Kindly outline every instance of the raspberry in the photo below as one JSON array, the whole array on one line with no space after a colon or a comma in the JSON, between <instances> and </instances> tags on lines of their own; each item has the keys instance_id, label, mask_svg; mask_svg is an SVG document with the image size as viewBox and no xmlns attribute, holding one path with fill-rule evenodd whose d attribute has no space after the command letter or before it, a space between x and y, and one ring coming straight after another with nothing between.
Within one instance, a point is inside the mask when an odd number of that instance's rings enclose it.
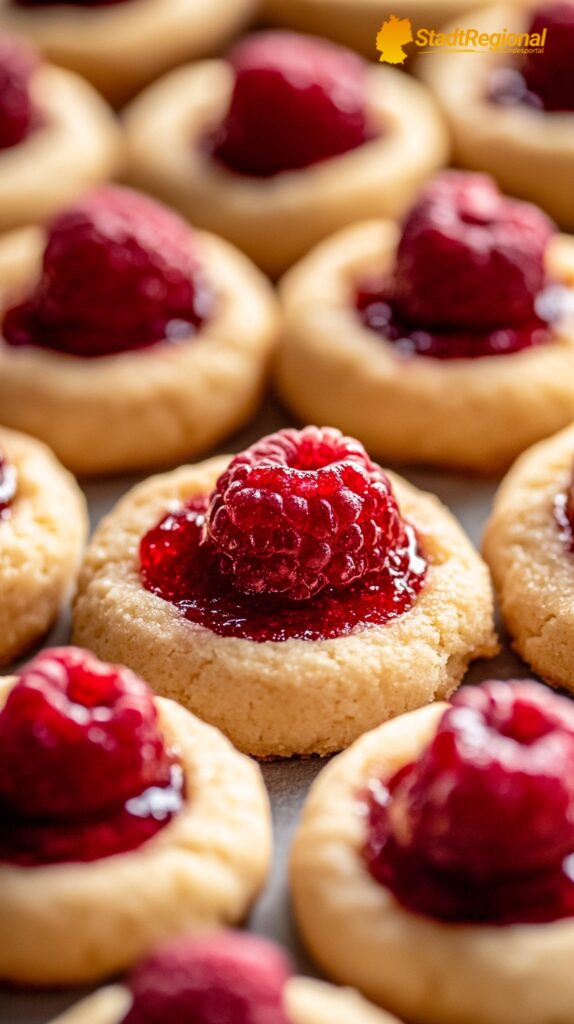
<instances>
[{"instance_id":1,"label":"raspberry","mask_svg":"<svg viewBox=\"0 0 574 1024\"><path fill-rule=\"evenodd\" d=\"M15 496L17 484L16 472L14 467L0 451L0 518L6 512Z\"/></svg>"},{"instance_id":2,"label":"raspberry","mask_svg":"<svg viewBox=\"0 0 574 1024\"><path fill-rule=\"evenodd\" d=\"M551 111L574 111L574 63L572 57L574 50L574 2L556 2L541 7L534 13L528 32L533 33L541 33L544 28L548 29L543 51L523 55L520 66L528 89L540 98L545 109Z\"/></svg>"},{"instance_id":3,"label":"raspberry","mask_svg":"<svg viewBox=\"0 0 574 1024\"><path fill-rule=\"evenodd\" d=\"M39 119L32 99L30 87L32 78L39 65L39 59L35 51L27 42L2 35L0 39L0 150L14 146L25 140L38 123Z\"/></svg>"},{"instance_id":4,"label":"raspberry","mask_svg":"<svg viewBox=\"0 0 574 1024\"><path fill-rule=\"evenodd\" d=\"M4 334L9 344L34 344L80 356L101 356L143 347L165 339L177 341L196 331L210 311L211 295L204 282L198 263L194 235L185 222L162 205L131 190L114 186L104 186L92 191L75 205L57 216L49 229L41 279L34 295L23 305L9 312L5 317Z\"/></svg>"},{"instance_id":5,"label":"raspberry","mask_svg":"<svg viewBox=\"0 0 574 1024\"><path fill-rule=\"evenodd\" d=\"M389 787L392 796L388 811L394 837L399 845L433 868L485 882L524 873L542 872L560 865L564 857L574 852L574 706L536 683L527 681L488 682L480 686L463 688L453 699L453 706L446 712L430 745L410 769L399 774Z\"/></svg>"},{"instance_id":6,"label":"raspberry","mask_svg":"<svg viewBox=\"0 0 574 1024\"><path fill-rule=\"evenodd\" d=\"M283 989L291 974L289 965L282 953L271 943L261 938L237 933L214 933L201 937L172 940L150 956L133 973L129 982L134 1002L122 1024L183 1024L289 1024L283 1005Z\"/></svg>"},{"instance_id":7,"label":"raspberry","mask_svg":"<svg viewBox=\"0 0 574 1024\"><path fill-rule=\"evenodd\" d=\"M451 172L441 174L425 188L406 220L398 249L392 290L394 305L399 314L411 323L423 326L486 329L517 324L535 315L534 301L545 280L544 254L554 228L548 218L536 206L501 196L493 180L484 175Z\"/></svg>"},{"instance_id":8,"label":"raspberry","mask_svg":"<svg viewBox=\"0 0 574 1024\"><path fill-rule=\"evenodd\" d=\"M389 480L380 468L372 463L361 444L331 428L308 427L301 431L287 429L267 437L235 457L217 482L206 515L205 536L221 555L220 570L231 577L236 588L247 594L281 594L294 601L306 600L328 587L341 588L383 567L390 551L403 541L403 525Z\"/></svg>"},{"instance_id":9,"label":"raspberry","mask_svg":"<svg viewBox=\"0 0 574 1024\"><path fill-rule=\"evenodd\" d=\"M236 78L229 111L215 138L213 154L234 171L248 175L266 177L285 171L299 169L356 148L372 137L366 119L366 63L350 51L319 39L282 31L258 33L239 44L231 51L229 59Z\"/></svg>"},{"instance_id":10,"label":"raspberry","mask_svg":"<svg viewBox=\"0 0 574 1024\"><path fill-rule=\"evenodd\" d=\"M152 695L145 684L127 668L102 664L91 654L76 648L63 648L42 652L25 667L0 713L0 748L3 752L0 773L0 806L4 813L24 818L48 820L84 817L116 808L151 786L168 784L172 760L164 748Z\"/></svg>"}]
</instances>

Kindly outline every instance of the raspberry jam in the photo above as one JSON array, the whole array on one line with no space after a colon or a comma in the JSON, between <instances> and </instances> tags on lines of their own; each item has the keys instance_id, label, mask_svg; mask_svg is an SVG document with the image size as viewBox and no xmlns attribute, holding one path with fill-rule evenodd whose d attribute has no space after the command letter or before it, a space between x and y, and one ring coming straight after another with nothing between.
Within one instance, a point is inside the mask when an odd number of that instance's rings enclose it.
<instances>
[{"instance_id":1,"label":"raspberry jam","mask_svg":"<svg viewBox=\"0 0 574 1024\"><path fill-rule=\"evenodd\" d=\"M141 575L145 588L175 605L188 620L223 636L231 636L259 642L298 639L311 641L345 636L359 628L382 625L407 611L412 606L424 583L427 565L419 547L414 530L405 524L403 543L391 552L384 568L342 589L328 588L307 601L290 601L280 596L244 594L234 586L231 578L220 571L220 558L210 545L201 543L209 500L206 495L165 516L160 523L145 535L140 546Z\"/></svg>"},{"instance_id":2,"label":"raspberry jam","mask_svg":"<svg viewBox=\"0 0 574 1024\"><path fill-rule=\"evenodd\" d=\"M551 342L555 328L567 318L573 317L574 290L563 286L550 284L540 292L535 301L536 315L521 324L486 330L422 328L408 323L394 311L390 290L383 281L364 282L356 294L357 309L363 325L394 345L396 352L406 357L418 355L441 360L480 358L511 354Z\"/></svg>"},{"instance_id":3,"label":"raspberry jam","mask_svg":"<svg viewBox=\"0 0 574 1024\"><path fill-rule=\"evenodd\" d=\"M15 496L17 487L17 479L15 467L10 463L4 455L0 451L0 520L9 516L11 504Z\"/></svg>"},{"instance_id":4,"label":"raspberry jam","mask_svg":"<svg viewBox=\"0 0 574 1024\"><path fill-rule=\"evenodd\" d=\"M259 32L241 42L230 52L229 61L236 78L229 109L223 122L206 142L207 149L216 160L235 173L264 178L288 171L296 171L355 149L376 136L367 119L367 64L362 58L344 48L314 37L283 31Z\"/></svg>"},{"instance_id":5,"label":"raspberry jam","mask_svg":"<svg viewBox=\"0 0 574 1024\"><path fill-rule=\"evenodd\" d=\"M211 934L178 938L165 943L136 967L127 981L134 1002L121 1024L290 1024L284 1008L284 989L292 974L291 967L283 953L269 941L253 935L220 931Z\"/></svg>"},{"instance_id":6,"label":"raspberry jam","mask_svg":"<svg viewBox=\"0 0 574 1024\"><path fill-rule=\"evenodd\" d=\"M366 794L360 794L368 828L363 857L370 874L408 910L447 922L503 925L547 922L574 916L574 709L568 701L552 694L537 683L522 682L491 683L461 689L439 723L436 734L419 758L388 779L372 779Z\"/></svg>"},{"instance_id":7,"label":"raspberry jam","mask_svg":"<svg viewBox=\"0 0 574 1024\"><path fill-rule=\"evenodd\" d=\"M54 863L91 861L137 848L163 828L183 806L185 786L182 769L174 752L165 748L153 699L145 684L126 668L103 665L92 655L73 647L42 652L25 667L0 712L0 744L3 754L0 772L0 861L27 867Z\"/></svg>"},{"instance_id":8,"label":"raspberry jam","mask_svg":"<svg viewBox=\"0 0 574 1024\"><path fill-rule=\"evenodd\" d=\"M159 343L177 344L195 337L214 309L214 295L197 256L195 235L188 225L168 208L130 189L107 185L93 190L55 218L49 227L40 280L32 294L5 314L3 326L4 341L15 347L31 345L83 358L104 357L148 348Z\"/></svg>"}]
</instances>

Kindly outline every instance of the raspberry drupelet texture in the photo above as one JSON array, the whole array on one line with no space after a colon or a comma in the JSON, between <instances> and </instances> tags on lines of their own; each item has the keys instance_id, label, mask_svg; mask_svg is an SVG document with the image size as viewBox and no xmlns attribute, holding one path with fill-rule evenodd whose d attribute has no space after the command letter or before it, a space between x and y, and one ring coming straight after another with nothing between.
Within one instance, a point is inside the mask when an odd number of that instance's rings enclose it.
<instances>
[{"instance_id":1,"label":"raspberry drupelet texture","mask_svg":"<svg viewBox=\"0 0 574 1024\"><path fill-rule=\"evenodd\" d=\"M31 90L31 83L33 76L39 65L39 58L34 49L25 41L0 34L0 151L20 144L38 126L41 118L35 106Z\"/></svg>"},{"instance_id":2,"label":"raspberry drupelet texture","mask_svg":"<svg viewBox=\"0 0 574 1024\"><path fill-rule=\"evenodd\" d=\"M3 752L3 768L0 772L0 803L15 813L35 817L59 817L105 810L140 793L150 785L168 783L171 763L159 731L157 713L151 693L143 682L127 668L105 665L84 650L64 648L42 652L25 667L0 713L0 746Z\"/></svg>"},{"instance_id":3,"label":"raspberry drupelet texture","mask_svg":"<svg viewBox=\"0 0 574 1024\"><path fill-rule=\"evenodd\" d=\"M548 111L574 111L574 63L572 56L574 49L574 2L559 1L542 6L534 12L528 31L541 34L547 28L546 39L542 50L524 54L520 61L520 68L528 91L539 99L544 109Z\"/></svg>"},{"instance_id":4,"label":"raspberry drupelet texture","mask_svg":"<svg viewBox=\"0 0 574 1024\"><path fill-rule=\"evenodd\" d=\"M255 936L221 932L195 938L180 938L167 943L143 962L133 973L128 983L134 1002L121 1024L202 1024L289 1024L283 1005L283 990L291 974L290 966L282 953L271 943Z\"/></svg>"},{"instance_id":5,"label":"raspberry drupelet texture","mask_svg":"<svg viewBox=\"0 0 574 1024\"><path fill-rule=\"evenodd\" d=\"M390 550L403 542L403 523L387 476L369 458L361 444L332 428L308 427L300 431L287 429L265 438L234 458L218 481L209 503L205 523L205 538L220 553L220 570L231 577L236 588L247 594L280 594L294 601L305 601L328 587L342 588L383 567Z\"/></svg>"},{"instance_id":6,"label":"raspberry drupelet texture","mask_svg":"<svg viewBox=\"0 0 574 1024\"><path fill-rule=\"evenodd\" d=\"M34 344L76 356L104 356L141 348L163 341L185 340L195 333L211 312L214 297L200 267L195 236L187 224L166 207L132 190L108 185L97 188L55 218L49 228L40 281L32 297L6 314L3 328L6 341L13 345Z\"/></svg>"},{"instance_id":7,"label":"raspberry drupelet texture","mask_svg":"<svg viewBox=\"0 0 574 1024\"><path fill-rule=\"evenodd\" d=\"M399 771L376 795L371 810L371 835L366 851L371 872L412 909L441 918L460 920L550 920L574 913L574 873L570 864L574 850L574 706L536 683L528 681L492 682L460 690L440 721L435 736L417 760Z\"/></svg>"},{"instance_id":8,"label":"raspberry drupelet texture","mask_svg":"<svg viewBox=\"0 0 574 1024\"><path fill-rule=\"evenodd\" d=\"M426 187L405 221L399 245L391 288L397 313L411 323L424 326L487 329L518 324L535 316L535 299L545 281L545 251L554 229L546 215L535 206L501 195L494 181L486 175L448 171L438 176Z\"/></svg>"},{"instance_id":9,"label":"raspberry drupelet texture","mask_svg":"<svg viewBox=\"0 0 574 1024\"><path fill-rule=\"evenodd\" d=\"M5 455L0 450L0 519L8 513L11 503L16 495L17 485L17 476L15 468Z\"/></svg>"},{"instance_id":10,"label":"raspberry drupelet texture","mask_svg":"<svg viewBox=\"0 0 574 1024\"><path fill-rule=\"evenodd\" d=\"M89 860L134 848L157 832L181 806L183 782L175 754L165 746L153 697L146 685L127 668L103 664L94 655L76 648L44 650L24 668L0 712L0 747L3 751L0 772L0 814L3 824L0 839L0 861L13 861L24 865L72 860Z\"/></svg>"},{"instance_id":11,"label":"raspberry drupelet texture","mask_svg":"<svg viewBox=\"0 0 574 1024\"><path fill-rule=\"evenodd\" d=\"M282 31L259 33L238 44L229 55L235 82L229 110L213 141L213 155L232 170L247 175L265 177L285 171L300 169L356 148L373 137L366 115L366 63L355 54L324 40Z\"/></svg>"}]
</instances>

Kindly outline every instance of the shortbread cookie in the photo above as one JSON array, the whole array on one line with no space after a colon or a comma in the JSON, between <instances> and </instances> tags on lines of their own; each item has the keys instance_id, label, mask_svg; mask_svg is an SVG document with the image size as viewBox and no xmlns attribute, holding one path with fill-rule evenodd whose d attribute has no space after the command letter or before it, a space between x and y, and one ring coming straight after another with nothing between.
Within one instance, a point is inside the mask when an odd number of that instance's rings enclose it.
<instances>
[{"instance_id":1,"label":"shortbread cookie","mask_svg":"<svg viewBox=\"0 0 574 1024\"><path fill-rule=\"evenodd\" d=\"M110 186L95 190L59 215L46 232L36 227L0 238L0 281L4 310L0 351L0 422L35 435L48 442L63 462L77 473L102 473L162 465L205 451L239 427L254 413L260 400L277 331L277 305L269 284L244 256L227 243L211 235L193 232L179 217L156 202L129 190Z\"/></svg>"},{"instance_id":2,"label":"shortbread cookie","mask_svg":"<svg viewBox=\"0 0 574 1024\"><path fill-rule=\"evenodd\" d=\"M504 190L540 205L566 230L574 230L574 201L571 184L574 171L574 74L571 57L574 37L574 7L568 3L542 4L532 15L523 5L512 6L495 4L449 23L443 30L472 27L480 34L501 33L505 29L511 38L547 30L543 54L528 46L530 53L517 57L495 48L469 55L448 50L418 59L419 76L436 96L448 121L452 134L455 159L459 165L493 174Z\"/></svg>"},{"instance_id":3,"label":"shortbread cookie","mask_svg":"<svg viewBox=\"0 0 574 1024\"><path fill-rule=\"evenodd\" d=\"M356 993L306 978L292 977L287 959L272 944L258 937L220 932L201 939L179 939L162 948L136 969L126 986L114 986L103 990L58 1018L53 1024L140 1024L164 1024L168 1021L193 1019L194 1024L218 1024L221 1020L221 1000L225 1001L226 1022L237 1024L256 1024L264 1020L266 1024L399 1024L393 1017L369 1004ZM169 978L169 988L165 986L165 977Z\"/></svg>"},{"instance_id":4,"label":"shortbread cookie","mask_svg":"<svg viewBox=\"0 0 574 1024\"><path fill-rule=\"evenodd\" d=\"M75 482L44 445L32 438L0 428L0 664L6 664L44 635L57 617L74 586L87 533L87 513L84 497Z\"/></svg>"},{"instance_id":5,"label":"shortbread cookie","mask_svg":"<svg viewBox=\"0 0 574 1024\"><path fill-rule=\"evenodd\" d=\"M574 948L574 887L568 867L574 848L572 769L574 762L574 712L570 703L533 682L492 682L460 690L450 707L439 704L412 712L374 730L326 767L312 788L294 844L291 873L296 918L310 952L330 978L358 987L370 998L409 1020L431 1024L570 1024L574 994L571 965Z\"/></svg>"},{"instance_id":6,"label":"shortbread cookie","mask_svg":"<svg viewBox=\"0 0 574 1024\"><path fill-rule=\"evenodd\" d=\"M109 178L122 167L123 149L119 128L111 111L91 86L73 73L43 62L26 41L17 37L0 35L0 73L3 82L0 97L0 232L45 220L89 186Z\"/></svg>"},{"instance_id":7,"label":"shortbread cookie","mask_svg":"<svg viewBox=\"0 0 574 1024\"><path fill-rule=\"evenodd\" d=\"M301 421L329 421L357 437L382 460L436 464L488 472L504 470L517 455L535 441L558 430L574 418L574 243L571 237L555 235L545 215L534 207L502 196L486 176L446 172L427 184L399 231L390 221L369 221L350 227L319 246L284 278L281 288L285 324L276 367L276 384L282 400Z\"/></svg>"},{"instance_id":8,"label":"shortbread cookie","mask_svg":"<svg viewBox=\"0 0 574 1024\"><path fill-rule=\"evenodd\" d=\"M574 672L571 656L574 633L573 605L574 599L574 555L572 549L572 476L574 465L574 429L570 427L526 452L511 470L500 487L484 537L484 550L498 593L503 617L517 651L543 679L552 685L574 690Z\"/></svg>"},{"instance_id":9,"label":"shortbread cookie","mask_svg":"<svg viewBox=\"0 0 574 1024\"><path fill-rule=\"evenodd\" d=\"M350 52L310 37L281 32L256 35L239 44L227 60L204 62L179 69L152 86L128 108L125 119L131 182L169 202L196 224L229 239L271 275L277 276L329 232L367 216L398 216L406 209L419 185L446 160L448 146L444 127L430 97L418 83L389 68L371 68Z\"/></svg>"},{"instance_id":10,"label":"shortbread cookie","mask_svg":"<svg viewBox=\"0 0 574 1024\"><path fill-rule=\"evenodd\" d=\"M6 766L0 784L3 826L0 841L0 976L20 984L69 985L95 981L130 967L164 938L242 921L264 882L270 861L271 833L268 801L258 766L236 752L220 734L172 702L153 698L144 683L123 667L102 665L89 653L71 648L42 652L18 677L3 681L0 737Z\"/></svg>"},{"instance_id":11,"label":"shortbread cookie","mask_svg":"<svg viewBox=\"0 0 574 1024\"><path fill-rule=\"evenodd\" d=\"M225 732L240 749L262 757L332 752L347 745L368 728L403 711L448 695L458 686L471 659L496 652L491 591L487 570L457 523L437 500L373 465L361 445L329 428L280 431L232 459L219 458L148 480L129 493L100 525L86 557L74 610L75 641L139 671L159 693L173 697Z\"/></svg>"},{"instance_id":12,"label":"shortbread cookie","mask_svg":"<svg viewBox=\"0 0 574 1024\"><path fill-rule=\"evenodd\" d=\"M266 17L276 24L300 31L325 36L339 43L353 48L374 61L378 58L377 37L389 15L389 11L384 9L378 0L263 0L263 10ZM392 6L392 14L398 19L408 19L408 24L399 27L402 39L396 40L404 47L402 61L400 46L396 48L399 65L417 52L416 47L412 45L416 31L420 28L437 30L452 18L462 16L475 6L475 0L408 0L400 0Z\"/></svg>"},{"instance_id":13,"label":"shortbread cookie","mask_svg":"<svg viewBox=\"0 0 574 1024\"><path fill-rule=\"evenodd\" d=\"M122 103L159 75L183 61L203 56L218 48L248 21L255 8L255 0L193 0L192 4L184 0L114 0L110 3L79 0L61 3L46 3L42 0L0 0L0 26L32 38L55 63L78 73L116 104Z\"/></svg>"}]
</instances>

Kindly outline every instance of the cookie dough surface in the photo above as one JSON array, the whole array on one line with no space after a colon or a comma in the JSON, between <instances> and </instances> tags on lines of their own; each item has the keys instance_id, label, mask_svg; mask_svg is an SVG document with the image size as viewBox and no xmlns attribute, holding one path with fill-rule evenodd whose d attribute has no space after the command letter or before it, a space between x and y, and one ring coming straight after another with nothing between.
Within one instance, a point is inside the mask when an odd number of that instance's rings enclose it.
<instances>
[{"instance_id":1,"label":"cookie dough surface","mask_svg":"<svg viewBox=\"0 0 574 1024\"><path fill-rule=\"evenodd\" d=\"M223 61L208 61L178 69L145 91L125 112L128 155L128 177L132 183L170 203L194 223L228 238L273 277L279 274L329 233L366 216L401 216L422 182L447 160L448 144L444 126L430 96L418 83L392 69L380 67L369 69L367 102L371 121L383 132L380 137L341 156L321 162L300 171L282 173L266 179L237 175L212 160L205 145L206 136L225 117L233 84L231 68Z\"/></svg>"},{"instance_id":2,"label":"cookie dough surface","mask_svg":"<svg viewBox=\"0 0 574 1024\"><path fill-rule=\"evenodd\" d=\"M291 879L296 918L308 949L325 972L336 981L358 987L371 999L402 1017L429 1024L570 1024L574 997L574 982L571 965L574 948L574 923L569 919L551 924L503 927L451 925L409 912L396 901L390 891L370 877L362 858L362 849L367 836L366 817L359 797L372 777L390 776L417 756L431 738L446 705L437 704L398 718L365 735L324 769L311 790L292 852Z\"/></svg>"},{"instance_id":3,"label":"cookie dough surface","mask_svg":"<svg viewBox=\"0 0 574 1024\"><path fill-rule=\"evenodd\" d=\"M271 828L269 802L258 766L237 752L219 732L198 720L173 702L159 699L158 706L162 731L169 745L178 750L189 788L185 808L151 839L135 850L87 863L68 863L29 868L0 864L0 976L16 983L53 986L95 982L132 966L166 937L242 922L264 883L271 857ZM4 680L0 694L3 700L11 680Z\"/></svg>"},{"instance_id":4,"label":"cookie dough surface","mask_svg":"<svg viewBox=\"0 0 574 1024\"><path fill-rule=\"evenodd\" d=\"M350 744L358 735L391 716L449 694L458 686L471 659L496 653L491 586L486 568L455 520L437 500L393 476L392 481L403 514L416 528L430 565L425 585L410 610L383 626L359 630L346 637L315 641L256 642L214 633L185 619L175 606L142 588L138 554L141 537L162 518L168 508L199 494L209 493L229 460L222 457L147 480L129 493L100 525L88 550L73 614L75 642L91 649L104 659L122 662L140 673L160 693L175 698L228 735L238 748L260 757L332 752Z\"/></svg>"},{"instance_id":5,"label":"cookie dough surface","mask_svg":"<svg viewBox=\"0 0 574 1024\"><path fill-rule=\"evenodd\" d=\"M8 663L46 633L56 618L73 588L81 559L88 526L85 500L77 484L44 445L34 439L0 427L0 449L15 468L17 476L17 491L7 516L0 519L0 665Z\"/></svg>"},{"instance_id":6,"label":"cookie dough surface","mask_svg":"<svg viewBox=\"0 0 574 1024\"><path fill-rule=\"evenodd\" d=\"M115 104L123 103L142 87L170 68L184 61L201 57L224 45L253 15L257 0L127 0L109 5L79 6L17 7L8 0L0 0L0 29L18 32L33 39L54 63L73 70L88 80Z\"/></svg>"},{"instance_id":7,"label":"cookie dough surface","mask_svg":"<svg viewBox=\"0 0 574 1024\"><path fill-rule=\"evenodd\" d=\"M0 422L44 439L64 463L76 473L91 474L153 467L202 453L241 426L255 412L261 399L278 330L277 304L270 285L248 259L222 239L200 232L196 238L200 258L217 297L215 313L189 341L159 343L151 348L105 357L79 358L31 346L15 348L0 340ZM32 288L38 276L45 235L40 229L26 229L0 238L0 299L5 307Z\"/></svg>"},{"instance_id":8,"label":"cookie dough surface","mask_svg":"<svg viewBox=\"0 0 574 1024\"><path fill-rule=\"evenodd\" d=\"M489 472L504 470L519 453L539 439L555 432L574 419L574 320L567 320L555 333L552 342L510 355L461 360L443 360L397 354L395 346L364 326L355 307L356 292L362 282L392 269L399 231L390 221L373 220L349 227L321 244L286 275L280 288L285 322L275 369L276 386L283 401L301 421L329 422L362 441L366 448L382 460L425 463ZM558 235L549 246L548 265L550 274L563 284L574 285L574 238Z\"/></svg>"},{"instance_id":9,"label":"cookie dough surface","mask_svg":"<svg viewBox=\"0 0 574 1024\"><path fill-rule=\"evenodd\" d=\"M0 151L0 232L46 220L66 204L72 201L88 186L107 180L120 170L123 164L123 142L115 117L102 99L89 84L73 73L48 65L42 65L33 77L32 86L37 105L43 115L45 123L20 144Z\"/></svg>"},{"instance_id":10,"label":"cookie dough surface","mask_svg":"<svg viewBox=\"0 0 574 1024\"><path fill-rule=\"evenodd\" d=\"M570 484L574 463L574 428L570 427L524 453L501 484L484 537L484 552L494 579L504 620L517 651L547 683L574 691L574 668L572 657L574 642L574 555L556 517L556 501L564 497Z\"/></svg>"},{"instance_id":11,"label":"cookie dough surface","mask_svg":"<svg viewBox=\"0 0 574 1024\"><path fill-rule=\"evenodd\" d=\"M293 978L286 986L285 1000L289 1021L293 1024L400 1024L395 1018L368 1003L355 992L305 978ZM103 990L54 1020L51 1024L121 1024L130 1003L129 993L120 985Z\"/></svg>"},{"instance_id":12,"label":"cookie dough surface","mask_svg":"<svg viewBox=\"0 0 574 1024\"><path fill-rule=\"evenodd\" d=\"M526 105L505 106L488 100L488 91L493 70L509 63L509 55L493 52L469 54L444 51L429 58L421 56L417 65L418 76L427 84L439 102L451 129L455 160L460 166L494 175L503 190L538 204L566 230L574 231L574 196L571 185L574 174L574 113L543 112ZM444 31L471 26L481 33L499 32L504 28L517 33L524 32L529 21L524 7L495 4L445 25Z\"/></svg>"}]
</instances>

